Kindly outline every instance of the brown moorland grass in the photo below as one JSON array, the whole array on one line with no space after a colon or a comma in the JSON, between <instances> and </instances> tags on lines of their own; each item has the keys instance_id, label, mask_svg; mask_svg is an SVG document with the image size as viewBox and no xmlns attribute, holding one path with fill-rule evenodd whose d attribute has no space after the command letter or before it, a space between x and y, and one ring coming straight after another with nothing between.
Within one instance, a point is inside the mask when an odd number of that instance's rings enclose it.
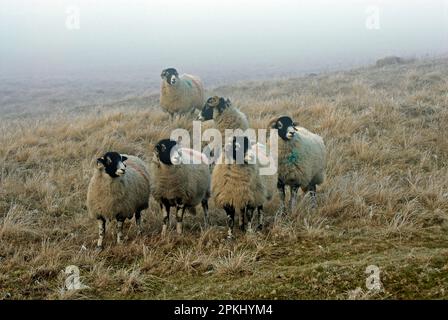
<instances>
[{"instance_id":1,"label":"brown moorland grass","mask_svg":"<svg viewBox=\"0 0 448 320\"><path fill-rule=\"evenodd\" d=\"M272 116L289 113L301 125L323 136L328 150L327 180L318 190L318 209L311 209L308 197L301 196L297 210L287 217L275 220L274 213L280 201L276 197L266 208L266 228L261 234L245 235L238 233L233 243L225 240L225 213L211 205L212 228L203 231L201 214L186 217L185 234L177 237L173 229L166 239L160 238L161 212L154 202L143 214L144 236L137 237L134 223L125 223L126 244L122 246L114 246L113 228L108 228L105 251L95 252L96 223L88 218L85 203L87 185L90 177L92 160L107 149L134 154L149 160L154 142L168 136L173 128L192 128L191 118L181 117L171 121L157 106L156 97L130 99L89 110L81 109L77 112L59 112L52 116L2 119L0 123L0 299L89 299L93 298L156 299L186 298L191 299L301 299L377 299L448 298L448 59L437 59L381 67L367 67L354 70L273 81L247 82L213 89L210 93L228 97L247 114L253 127L263 129ZM71 265L79 267L81 281L87 288L75 291L65 290L65 268ZM382 290L377 292L366 289L366 268L369 264L379 266Z\"/></svg>"}]
</instances>

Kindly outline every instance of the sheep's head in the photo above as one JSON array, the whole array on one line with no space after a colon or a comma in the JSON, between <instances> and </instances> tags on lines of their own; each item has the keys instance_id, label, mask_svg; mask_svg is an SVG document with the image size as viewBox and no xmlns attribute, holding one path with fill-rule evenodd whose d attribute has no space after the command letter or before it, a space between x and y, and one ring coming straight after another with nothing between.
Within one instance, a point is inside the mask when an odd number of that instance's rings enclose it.
<instances>
[{"instance_id":1,"label":"sheep's head","mask_svg":"<svg viewBox=\"0 0 448 320\"><path fill-rule=\"evenodd\" d=\"M269 126L273 129L277 129L278 131L279 136L284 140L291 140L295 135L298 130L296 125L292 119L288 116L282 116L274 119L269 122Z\"/></svg>"},{"instance_id":2,"label":"sheep's head","mask_svg":"<svg viewBox=\"0 0 448 320\"><path fill-rule=\"evenodd\" d=\"M208 99L203 108L200 115L199 114L198 120L204 121L213 120L215 110L218 114L220 114L227 108L231 106L231 103L229 99L226 99L222 97L214 96Z\"/></svg>"},{"instance_id":3,"label":"sheep's head","mask_svg":"<svg viewBox=\"0 0 448 320\"><path fill-rule=\"evenodd\" d=\"M154 155L158 161L166 165L176 165L181 164L182 156L179 144L175 141L168 139L164 139L159 141L156 145L154 149Z\"/></svg>"},{"instance_id":4,"label":"sheep's head","mask_svg":"<svg viewBox=\"0 0 448 320\"><path fill-rule=\"evenodd\" d=\"M166 81L169 85L174 85L179 80L179 76L177 70L174 68L167 68L162 71L161 76L162 80Z\"/></svg>"},{"instance_id":5,"label":"sheep's head","mask_svg":"<svg viewBox=\"0 0 448 320\"><path fill-rule=\"evenodd\" d=\"M104 170L110 177L115 178L124 175L126 166L125 162L128 158L116 152L107 152L101 157L97 159L97 168L100 170Z\"/></svg>"},{"instance_id":6,"label":"sheep's head","mask_svg":"<svg viewBox=\"0 0 448 320\"><path fill-rule=\"evenodd\" d=\"M251 143L248 137L244 136L235 136L229 140L225 147L227 159L233 159L237 164L241 164L245 163L246 164L252 162L254 159L254 155L251 149Z\"/></svg>"}]
</instances>

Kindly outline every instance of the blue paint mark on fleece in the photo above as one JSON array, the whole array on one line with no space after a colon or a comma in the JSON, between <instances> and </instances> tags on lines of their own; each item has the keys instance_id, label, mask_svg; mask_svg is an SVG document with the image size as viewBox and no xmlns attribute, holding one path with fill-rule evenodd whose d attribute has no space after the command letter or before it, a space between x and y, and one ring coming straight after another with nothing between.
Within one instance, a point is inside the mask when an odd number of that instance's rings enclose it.
<instances>
[{"instance_id":1,"label":"blue paint mark on fleece","mask_svg":"<svg viewBox=\"0 0 448 320\"><path fill-rule=\"evenodd\" d=\"M299 153L297 149L293 149L286 159L286 163L290 165L297 164L298 164L299 160Z\"/></svg>"}]
</instances>

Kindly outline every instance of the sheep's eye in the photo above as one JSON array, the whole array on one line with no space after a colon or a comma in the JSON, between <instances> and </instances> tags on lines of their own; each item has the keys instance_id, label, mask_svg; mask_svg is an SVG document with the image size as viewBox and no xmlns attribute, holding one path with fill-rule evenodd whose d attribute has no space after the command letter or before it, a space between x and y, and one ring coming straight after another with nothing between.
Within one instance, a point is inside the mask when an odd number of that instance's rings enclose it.
<instances>
[{"instance_id":1,"label":"sheep's eye","mask_svg":"<svg viewBox=\"0 0 448 320\"><path fill-rule=\"evenodd\" d=\"M164 145L161 146L161 151L164 152L166 151L166 146Z\"/></svg>"},{"instance_id":2,"label":"sheep's eye","mask_svg":"<svg viewBox=\"0 0 448 320\"><path fill-rule=\"evenodd\" d=\"M281 122L278 122L277 125L278 129L282 129L283 125Z\"/></svg>"}]
</instances>

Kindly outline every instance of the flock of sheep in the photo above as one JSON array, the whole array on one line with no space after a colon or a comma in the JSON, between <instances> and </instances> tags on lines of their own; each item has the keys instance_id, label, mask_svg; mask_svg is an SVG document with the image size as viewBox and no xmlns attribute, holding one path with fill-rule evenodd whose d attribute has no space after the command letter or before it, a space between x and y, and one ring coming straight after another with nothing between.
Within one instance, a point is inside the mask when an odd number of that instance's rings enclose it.
<instances>
[{"instance_id":1,"label":"flock of sheep","mask_svg":"<svg viewBox=\"0 0 448 320\"><path fill-rule=\"evenodd\" d=\"M175 208L177 233L182 233L182 223L185 210L195 214L196 206L201 204L204 214L204 224L209 226L208 209L208 201L211 196L217 208L223 208L227 215L228 238L232 238L235 218L237 212L241 231L253 231L253 218L256 210L258 215L258 220L255 228L259 230L263 228L263 206L272 199L277 188L281 201L279 212L283 213L294 208L299 187L305 192L310 192L313 206L316 206L316 186L324 181L326 162L326 152L324 143L321 137L295 124L289 116L280 116L271 120L267 128L279 130L277 175L260 175L261 163L253 161L254 153L254 146L248 137L235 135L224 143L223 151L219 156L221 161L211 164L206 161L196 164L184 164L181 159L187 151L176 141L164 138L156 144L153 153L153 158L149 166L142 160L137 157L116 152L108 152L98 159L87 191L87 205L90 216L98 221L98 235L97 248L102 250L107 221L117 220L117 243L123 243L122 231L124 221L135 216L138 232L141 233L141 212L148 208L150 195L159 203L163 213L163 224L162 235L166 235L171 207ZM161 75L162 80L160 102L161 107L172 116L177 114L194 113L197 108L201 110L199 119L203 121L213 120L215 128L224 135L225 129L240 129L244 131L249 128L249 122L245 114L232 105L229 99L215 96L208 98L204 105L204 90L201 80L197 77L189 75L179 76L175 68L164 69ZM290 204L286 206L285 186L290 186L291 191ZM236 162L238 155L243 155L244 162Z\"/></svg>"}]
</instances>

